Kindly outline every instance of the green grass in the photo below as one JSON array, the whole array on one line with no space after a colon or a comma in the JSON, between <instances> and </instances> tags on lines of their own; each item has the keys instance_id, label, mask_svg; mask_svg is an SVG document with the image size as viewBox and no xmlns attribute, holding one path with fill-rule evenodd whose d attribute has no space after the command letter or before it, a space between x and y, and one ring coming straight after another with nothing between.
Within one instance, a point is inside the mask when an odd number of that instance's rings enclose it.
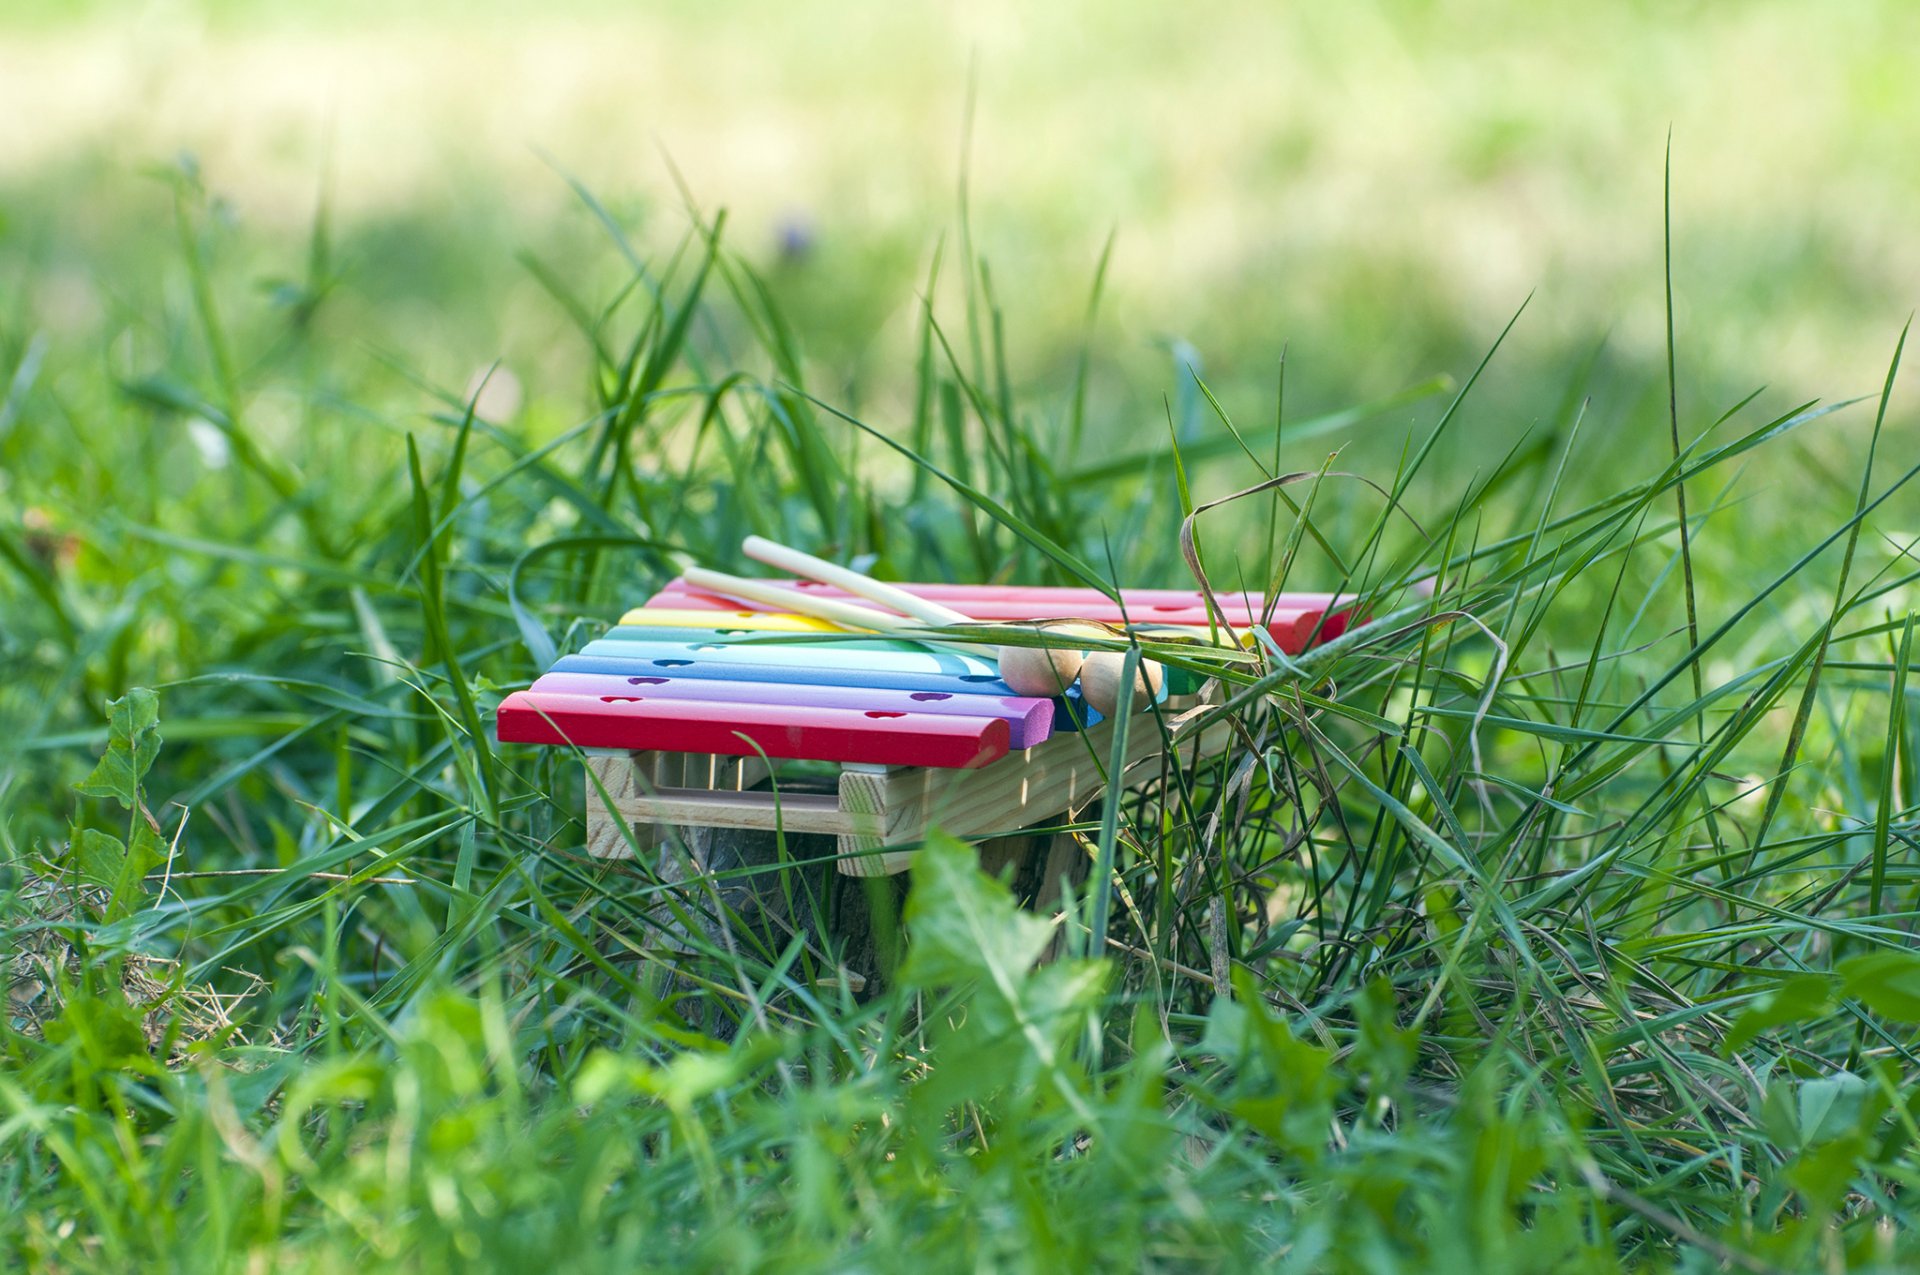
<instances>
[{"instance_id":1,"label":"green grass","mask_svg":"<svg viewBox=\"0 0 1920 1275\"><path fill-rule=\"evenodd\" d=\"M1691 384L1683 330L1674 416L1663 377L1575 361L1504 381L1499 321L1478 335L1488 362L1420 366L1353 412L1297 409L1251 375L1217 388L1133 353L1150 333L1098 317L1094 257L1048 331L1064 353L1037 372L1012 360L1022 317L995 300L1007 275L956 235L921 260L904 371L864 384L844 326L792 317L795 282L733 246L718 214L606 211L583 195L513 295L571 332L522 409L473 408L466 316L431 326L443 265L467 269L463 303L488 305L499 258L382 269L376 226L319 219L301 240L235 227L187 170L149 186L105 314L56 340L26 307L0 323L0 828L10 1000L0 1073L0 1233L11 1261L54 1269L444 1267L1078 1268L1275 1265L1296 1270L1906 1269L1917 1256L1903 1189L1916 1177L1915 769L1909 712L1913 509L1894 329L1884 333L1886 393L1828 406ZM752 531L901 577L1182 584L1182 526L1217 587L1343 587L1364 596L1374 622L1304 658L1228 671L1234 749L1137 797L1093 807L1070 832L1100 871L1058 919L1025 914L944 840L914 867L905 958L885 992L862 1001L821 942L683 925L677 959L658 948L661 902L708 914L741 879L685 884L585 858L577 760L489 742L492 705L672 572L678 551L729 569ZM1098 417L1117 367L1167 380L1160 425L1125 431ZM45 258L8 258L38 285Z\"/></svg>"}]
</instances>

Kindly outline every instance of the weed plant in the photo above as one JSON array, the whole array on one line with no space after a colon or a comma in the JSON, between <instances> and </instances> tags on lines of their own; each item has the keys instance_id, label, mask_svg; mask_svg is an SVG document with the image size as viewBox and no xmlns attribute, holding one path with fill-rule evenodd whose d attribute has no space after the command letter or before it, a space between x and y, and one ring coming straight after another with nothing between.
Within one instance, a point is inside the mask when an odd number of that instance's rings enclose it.
<instances>
[{"instance_id":1,"label":"weed plant","mask_svg":"<svg viewBox=\"0 0 1920 1275\"><path fill-rule=\"evenodd\" d=\"M1165 432L1088 421L1087 370L1018 397L988 266L960 239L933 258L922 308L913 393L879 413L847 405L714 215L665 255L644 254L603 216L624 283L602 296L532 263L584 350L588 395L571 423L483 410L486 396L411 371L432 345L373 354L326 318L344 292L323 219L299 272L263 297L231 263L235 240L187 170L175 176L178 247L94 351L49 347L26 314L0 330L0 716L0 812L9 1006L0 1034L0 1252L38 1269L656 1269L1906 1270L1920 1260L1903 1194L1916 1177L1916 768L1907 709L1916 568L1900 519L1914 473L1890 394L1765 408L1761 394L1697 420L1680 405L1600 445L1582 435L1583 395L1554 396L1522 444L1437 485L1436 448L1473 448L1477 372L1313 421L1288 416L1282 374L1261 421L1237 419L1197 377L1174 388ZM1057 916L1022 910L962 845L936 835L912 867L905 956L880 990L855 988L820 929L785 940L696 925L661 943L658 903L711 912L719 892L585 856L579 758L491 740L496 702L674 573L677 553L731 569L748 532L823 551L889 578L1179 585L1343 590L1368 621L1305 655L1217 665L1232 748L1063 825L1093 869ZM1744 467L1813 432L1849 429L1858 500L1824 522L1819 501L1783 504L1765 541L1717 540L1745 501ZM1362 429L1405 437L1394 463L1353 473L1339 446Z\"/></svg>"}]
</instances>

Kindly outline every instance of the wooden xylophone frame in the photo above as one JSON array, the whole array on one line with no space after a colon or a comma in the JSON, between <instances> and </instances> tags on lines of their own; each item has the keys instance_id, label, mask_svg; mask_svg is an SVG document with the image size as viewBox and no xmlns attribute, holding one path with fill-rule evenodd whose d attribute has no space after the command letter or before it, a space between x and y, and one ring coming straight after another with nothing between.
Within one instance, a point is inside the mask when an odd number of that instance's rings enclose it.
<instances>
[{"instance_id":1,"label":"wooden xylophone frame","mask_svg":"<svg viewBox=\"0 0 1920 1275\"><path fill-rule=\"evenodd\" d=\"M587 849L594 858L620 859L647 852L695 827L834 835L838 840L838 870L852 877L890 876L906 870L931 827L972 842L1013 835L1062 815L1075 816L1107 791L1116 722L1105 721L1084 732L1063 732L978 769L841 765L835 793L776 791L756 788L770 773L762 758L647 751L587 750L586 801ZM1231 743L1231 725L1223 718L1207 723L1204 694L1179 697L1131 718L1119 786L1122 790L1165 777L1172 765L1190 766L1220 753Z\"/></svg>"}]
</instances>

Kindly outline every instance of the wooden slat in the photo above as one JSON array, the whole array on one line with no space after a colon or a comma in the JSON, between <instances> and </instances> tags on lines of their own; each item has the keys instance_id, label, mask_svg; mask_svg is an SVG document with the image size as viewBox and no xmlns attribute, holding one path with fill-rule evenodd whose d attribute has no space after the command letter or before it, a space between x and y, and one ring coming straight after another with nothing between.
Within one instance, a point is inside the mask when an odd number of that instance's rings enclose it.
<instances>
[{"instance_id":1,"label":"wooden slat","mask_svg":"<svg viewBox=\"0 0 1920 1275\"><path fill-rule=\"evenodd\" d=\"M850 875L886 875L904 870L912 861L912 850L881 851L918 842L932 825L960 838L1012 831L1087 805L1107 789L1101 772L1111 758L1113 722L1104 723L1081 735L1059 736L978 771L942 774L921 769L881 772L842 770L839 802L854 826L840 838L840 870ZM1117 781L1124 787L1144 781L1146 767L1162 755L1163 743L1158 723L1144 715L1131 721L1125 769ZM1190 708L1168 723L1183 764L1222 751L1232 739L1228 723L1216 723L1200 735L1182 738L1181 726L1204 708Z\"/></svg>"},{"instance_id":2,"label":"wooden slat","mask_svg":"<svg viewBox=\"0 0 1920 1275\"><path fill-rule=\"evenodd\" d=\"M850 818L841 811L835 795L815 793L790 793L777 796L771 792L716 793L694 788L665 788L651 794L627 796L614 803L617 813L631 822L696 827L727 827L803 833L845 834L854 826Z\"/></svg>"},{"instance_id":3,"label":"wooden slat","mask_svg":"<svg viewBox=\"0 0 1920 1275\"><path fill-rule=\"evenodd\" d=\"M636 844L642 854L657 848L667 829L650 819L644 820L621 817L638 803L666 789L693 788L714 796L738 795L765 778L769 768L761 758L658 752L609 751L588 756L585 801L588 854L599 859L632 858ZM601 789L615 802L611 811Z\"/></svg>"},{"instance_id":4,"label":"wooden slat","mask_svg":"<svg viewBox=\"0 0 1920 1275\"><path fill-rule=\"evenodd\" d=\"M629 859L635 856L635 841L642 853L652 848L651 839L634 836L630 842L628 831L608 808L609 798L616 804L655 787L659 754L617 752L587 757L585 781L586 849L592 857L603 859Z\"/></svg>"},{"instance_id":5,"label":"wooden slat","mask_svg":"<svg viewBox=\"0 0 1920 1275\"><path fill-rule=\"evenodd\" d=\"M837 835L841 871L849 875L887 875L905 870L929 828L936 825L957 836L975 838L1024 828L1085 807L1107 791L1101 773L1110 758L1112 722L1081 736L1060 736L977 771L940 771L917 767L851 766L843 768L837 796L743 791L765 776L762 760L645 752L590 757L589 763L614 801L610 812L590 778L588 785L588 850L598 858L626 858L631 854L627 829L643 852L654 849L668 829L705 826ZM1169 722L1181 765L1218 753L1232 740L1229 724L1220 721L1196 736L1189 727L1199 708L1184 706ZM1152 778L1164 751L1159 725L1149 718L1134 719L1121 786L1131 786Z\"/></svg>"}]
</instances>

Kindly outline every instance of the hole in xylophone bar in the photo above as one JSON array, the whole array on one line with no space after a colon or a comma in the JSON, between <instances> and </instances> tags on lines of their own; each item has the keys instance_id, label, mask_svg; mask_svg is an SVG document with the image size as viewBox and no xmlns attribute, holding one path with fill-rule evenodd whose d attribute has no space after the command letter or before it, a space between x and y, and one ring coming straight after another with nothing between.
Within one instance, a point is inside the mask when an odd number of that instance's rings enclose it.
<instances>
[{"instance_id":1,"label":"hole in xylophone bar","mask_svg":"<svg viewBox=\"0 0 1920 1275\"><path fill-rule=\"evenodd\" d=\"M669 679L661 677L628 677L627 682L632 685L663 685L668 683Z\"/></svg>"},{"instance_id":2,"label":"hole in xylophone bar","mask_svg":"<svg viewBox=\"0 0 1920 1275\"><path fill-rule=\"evenodd\" d=\"M950 693L936 692L913 692L909 697L914 700L923 702L948 700L953 697Z\"/></svg>"},{"instance_id":3,"label":"hole in xylophone bar","mask_svg":"<svg viewBox=\"0 0 1920 1275\"><path fill-rule=\"evenodd\" d=\"M690 649L697 651L709 651L726 649L723 644L707 643L697 644ZM656 661L656 663L661 663L661 661Z\"/></svg>"},{"instance_id":4,"label":"hole in xylophone bar","mask_svg":"<svg viewBox=\"0 0 1920 1275\"><path fill-rule=\"evenodd\" d=\"M828 587L825 582L812 580L802 580L798 582L798 587L803 588L821 588Z\"/></svg>"},{"instance_id":5,"label":"hole in xylophone bar","mask_svg":"<svg viewBox=\"0 0 1920 1275\"><path fill-rule=\"evenodd\" d=\"M960 675L960 680L972 683L982 683L995 682L1000 680L998 676L994 675L987 675L976 674L972 675Z\"/></svg>"},{"instance_id":6,"label":"hole in xylophone bar","mask_svg":"<svg viewBox=\"0 0 1920 1275\"><path fill-rule=\"evenodd\" d=\"M689 666L695 662L691 660L679 659L657 659L652 662L661 667L676 667Z\"/></svg>"},{"instance_id":7,"label":"hole in xylophone bar","mask_svg":"<svg viewBox=\"0 0 1920 1275\"><path fill-rule=\"evenodd\" d=\"M602 696L600 701L608 703L643 702L643 697L637 696Z\"/></svg>"},{"instance_id":8,"label":"hole in xylophone bar","mask_svg":"<svg viewBox=\"0 0 1920 1275\"><path fill-rule=\"evenodd\" d=\"M886 711L870 710L865 713L866 717L878 719L901 718L907 715L904 712L894 711Z\"/></svg>"}]
</instances>

